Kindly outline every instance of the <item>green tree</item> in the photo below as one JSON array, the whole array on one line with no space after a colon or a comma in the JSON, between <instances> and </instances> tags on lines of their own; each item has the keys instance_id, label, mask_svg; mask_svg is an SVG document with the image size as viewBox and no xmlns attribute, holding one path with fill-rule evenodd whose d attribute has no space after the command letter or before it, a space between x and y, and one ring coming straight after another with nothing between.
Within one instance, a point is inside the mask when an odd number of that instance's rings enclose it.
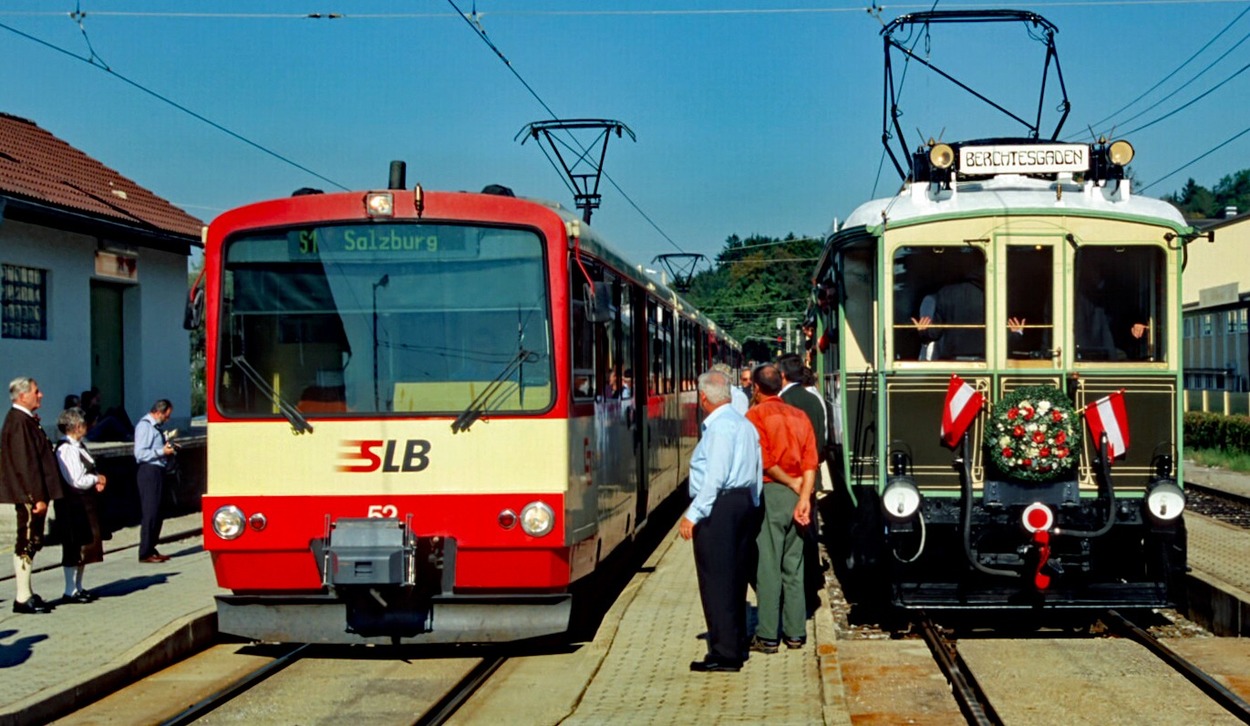
<instances>
[{"instance_id":1,"label":"green tree","mask_svg":"<svg viewBox=\"0 0 1250 726\"><path fill-rule=\"evenodd\" d=\"M727 238L713 268L696 275L686 296L742 345L747 357L758 360L769 360L781 346L776 341L778 334L777 318L792 318L794 329L801 324L807 305L815 262L823 246L821 238L800 238L791 233L782 238L753 235L743 238L733 234Z\"/></svg>"}]
</instances>

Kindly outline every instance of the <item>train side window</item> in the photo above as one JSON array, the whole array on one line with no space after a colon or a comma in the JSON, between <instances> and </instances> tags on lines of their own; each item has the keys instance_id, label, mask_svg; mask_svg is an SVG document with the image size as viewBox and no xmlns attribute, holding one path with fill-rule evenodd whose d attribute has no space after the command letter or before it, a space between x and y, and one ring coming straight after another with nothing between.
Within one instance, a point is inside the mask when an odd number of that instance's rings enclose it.
<instances>
[{"instance_id":1,"label":"train side window","mask_svg":"<svg viewBox=\"0 0 1250 726\"><path fill-rule=\"evenodd\" d=\"M574 399L592 399L596 393L596 362L595 358L596 336L596 329L604 327L590 322L587 318L582 292L586 285L591 285L580 265L573 264L570 276L570 298L572 311L570 332L573 393Z\"/></svg>"},{"instance_id":2,"label":"train side window","mask_svg":"<svg viewBox=\"0 0 1250 726\"><path fill-rule=\"evenodd\" d=\"M984 361L986 346L985 315L985 256L982 250L973 247L930 246L898 248L893 261L894 319L894 356L896 360L926 360Z\"/></svg>"},{"instance_id":3,"label":"train side window","mask_svg":"<svg viewBox=\"0 0 1250 726\"><path fill-rule=\"evenodd\" d=\"M1075 260L1076 273L1073 330L1077 361L1166 361L1166 337L1165 320L1166 288L1164 284L1165 262L1162 250L1155 246L1091 246L1078 249Z\"/></svg>"}]
</instances>

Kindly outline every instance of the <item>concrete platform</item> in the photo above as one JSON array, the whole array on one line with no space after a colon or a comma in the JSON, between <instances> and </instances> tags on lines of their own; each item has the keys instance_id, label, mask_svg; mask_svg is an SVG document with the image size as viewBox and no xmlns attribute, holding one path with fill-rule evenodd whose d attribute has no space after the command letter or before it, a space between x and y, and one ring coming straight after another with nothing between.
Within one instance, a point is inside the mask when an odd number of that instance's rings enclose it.
<instances>
[{"instance_id":1,"label":"concrete platform","mask_svg":"<svg viewBox=\"0 0 1250 726\"><path fill-rule=\"evenodd\" d=\"M137 562L137 528L119 529L105 545L105 562L87 566L83 585L101 598L90 604L61 604L51 614L25 615L12 613L13 571L11 542L0 554L0 724L46 723L72 709L75 702L94 699L208 644L215 634L215 610L213 596L219 593L209 557L200 544L201 517L197 512L164 522L161 551L173 558L166 563L150 564ZM39 553L35 559L34 590L54 606L65 590L58 546L54 545Z\"/></svg>"}]
</instances>

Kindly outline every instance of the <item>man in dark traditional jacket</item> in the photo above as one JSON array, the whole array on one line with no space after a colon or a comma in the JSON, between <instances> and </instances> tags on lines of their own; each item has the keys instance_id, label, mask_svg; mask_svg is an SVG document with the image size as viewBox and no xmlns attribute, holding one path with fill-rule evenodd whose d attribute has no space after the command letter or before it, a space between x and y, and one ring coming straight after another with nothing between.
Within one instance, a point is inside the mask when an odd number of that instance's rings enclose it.
<instances>
[{"instance_id":1,"label":"man in dark traditional jacket","mask_svg":"<svg viewBox=\"0 0 1250 726\"><path fill-rule=\"evenodd\" d=\"M34 554L41 548L49 502L62 496L61 480L52 444L40 425L36 410L40 407L43 395L34 379L27 377L19 377L10 382L9 391L12 405L0 430L0 503L15 504L17 519L17 534L14 552L14 564L16 591L13 607L15 613L47 613L52 609L30 588Z\"/></svg>"}]
</instances>

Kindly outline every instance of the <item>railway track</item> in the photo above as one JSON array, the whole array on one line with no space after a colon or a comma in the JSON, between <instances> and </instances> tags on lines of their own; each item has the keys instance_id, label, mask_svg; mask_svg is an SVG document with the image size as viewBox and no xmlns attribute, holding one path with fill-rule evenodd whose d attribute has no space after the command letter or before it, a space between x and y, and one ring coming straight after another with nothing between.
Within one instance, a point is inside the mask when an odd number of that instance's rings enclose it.
<instances>
[{"instance_id":1,"label":"railway track","mask_svg":"<svg viewBox=\"0 0 1250 726\"><path fill-rule=\"evenodd\" d=\"M1238 527L1250 529L1250 497L1237 494L1206 485L1186 482L1187 506L1188 510Z\"/></svg>"},{"instance_id":2,"label":"railway track","mask_svg":"<svg viewBox=\"0 0 1250 726\"><path fill-rule=\"evenodd\" d=\"M985 686L976 676L977 667L993 682L999 670L1011 670L1003 662L1028 659L1019 656L986 658L985 651L1015 649L1025 652L1044 649L1040 644L1062 653L1061 658L1074 663L1087 656L1077 646L1087 646L1099 638L1073 637L1070 632L1057 639L1028 636L1004 640L972 639L969 644L977 644L978 655L966 659L953 632L924 615L913 622L914 629L927 644L938 666L950 685L953 696L968 723L986 726L1020 722L1020 712L1028 713L1031 706L1022 706L1012 701L1046 701L1044 697ZM1104 627L1097 630L1140 645L1152 656L1191 683L1211 702L1211 713L1219 713L1215 705L1226 714L1244 723L1250 723L1250 703L1138 624L1114 609L1098 614L1098 620ZM1156 695L1169 692L1167 684L1153 687ZM1051 685L1060 693L1072 694L1074 689ZM1044 678L1031 680L1038 688L1045 688ZM1092 666L1083 665L1077 670L1084 670L1087 677ZM1005 682L1018 686L1018 681L1007 678ZM1045 672L1044 667L1033 664L1035 670ZM1149 708L1145 699L1137 707ZM1068 653L1063 644L1073 646Z\"/></svg>"}]
</instances>

